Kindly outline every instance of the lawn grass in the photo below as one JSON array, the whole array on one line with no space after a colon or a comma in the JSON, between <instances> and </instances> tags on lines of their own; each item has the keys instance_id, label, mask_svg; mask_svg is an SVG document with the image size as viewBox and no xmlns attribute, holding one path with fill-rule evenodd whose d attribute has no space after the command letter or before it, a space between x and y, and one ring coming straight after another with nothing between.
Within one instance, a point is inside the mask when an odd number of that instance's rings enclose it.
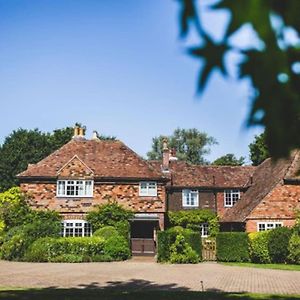
<instances>
[{"instance_id":1,"label":"lawn grass","mask_svg":"<svg viewBox=\"0 0 300 300\"><path fill-rule=\"evenodd\" d=\"M125 291L113 289L98 288L88 289L58 289L54 288L38 289L20 289L0 288L0 299L10 300L10 299L33 300L48 300L53 299L58 300L63 299L82 300L115 300L119 299L124 300L154 300L200 300L263 300L291 300L300 299L300 295L277 295L257 294L235 293L205 292L179 291Z\"/></svg>"},{"instance_id":2,"label":"lawn grass","mask_svg":"<svg viewBox=\"0 0 300 300\"><path fill-rule=\"evenodd\" d=\"M300 271L300 265L282 264L265 264L247 263L229 262L223 262L220 264L232 266L249 267L257 268L270 269L283 270L296 271Z\"/></svg>"}]
</instances>

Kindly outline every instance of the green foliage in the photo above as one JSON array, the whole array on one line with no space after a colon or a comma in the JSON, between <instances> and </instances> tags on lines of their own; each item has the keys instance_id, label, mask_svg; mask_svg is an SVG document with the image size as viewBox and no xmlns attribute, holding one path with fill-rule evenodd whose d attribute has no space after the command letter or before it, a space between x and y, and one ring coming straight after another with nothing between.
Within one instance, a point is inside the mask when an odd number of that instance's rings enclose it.
<instances>
[{"instance_id":1,"label":"green foliage","mask_svg":"<svg viewBox=\"0 0 300 300\"><path fill-rule=\"evenodd\" d=\"M227 166L242 166L244 163L245 165L245 157L241 157L239 158L235 157L235 155L230 153L220 157L213 162L212 165Z\"/></svg>"},{"instance_id":2,"label":"green foliage","mask_svg":"<svg viewBox=\"0 0 300 300\"><path fill-rule=\"evenodd\" d=\"M111 226L105 226L95 231L93 234L94 237L101 237L105 239L105 240L113 236L118 235L118 232L115 227Z\"/></svg>"},{"instance_id":3,"label":"green foliage","mask_svg":"<svg viewBox=\"0 0 300 300\"><path fill-rule=\"evenodd\" d=\"M196 209L194 210L183 210L175 212L168 212L168 216L171 226L181 226L185 228L189 228L195 231L201 232L200 231L200 227L202 223L208 223L209 225L209 231L211 236L216 236L216 235L219 231L219 224L217 216L211 210L205 209Z\"/></svg>"},{"instance_id":4,"label":"green foliage","mask_svg":"<svg viewBox=\"0 0 300 300\"><path fill-rule=\"evenodd\" d=\"M116 235L109 238L105 241L104 252L105 254L109 256L114 260L124 260L128 259L131 255L128 243L128 241L122 236L121 236Z\"/></svg>"},{"instance_id":5,"label":"green foliage","mask_svg":"<svg viewBox=\"0 0 300 300\"><path fill-rule=\"evenodd\" d=\"M55 130L53 134L47 133L43 133L37 129L31 130L19 129L12 132L9 136L5 138L3 145L0 148L0 191L4 191L18 184L18 181L16 177L17 174L25 170L29 164L36 163L63 145L70 140L73 134L73 128L67 127L63 129Z\"/></svg>"},{"instance_id":6,"label":"green foliage","mask_svg":"<svg viewBox=\"0 0 300 300\"><path fill-rule=\"evenodd\" d=\"M191 247L185 240L185 238L182 234L178 234L174 243L171 245L170 250L170 262L173 263L197 263L198 261L198 257L196 253Z\"/></svg>"},{"instance_id":7,"label":"green foliage","mask_svg":"<svg viewBox=\"0 0 300 300\"><path fill-rule=\"evenodd\" d=\"M128 221L132 216L133 218L133 212L130 211L126 209L114 201L113 201L106 204L100 206L95 210L89 212L86 219L90 223L92 227L95 231L105 226L111 226L115 227L117 223L122 222L128 222ZM121 227L120 223L119 226Z\"/></svg>"},{"instance_id":8,"label":"green foliage","mask_svg":"<svg viewBox=\"0 0 300 300\"><path fill-rule=\"evenodd\" d=\"M268 247L271 260L274 263L283 263L287 261L289 241L292 233L291 229L290 229L286 227L278 227L269 231L269 240Z\"/></svg>"},{"instance_id":9,"label":"green foliage","mask_svg":"<svg viewBox=\"0 0 300 300\"><path fill-rule=\"evenodd\" d=\"M120 221L115 223L114 226L120 235L124 237L125 239L129 240L130 227L130 223L126 220L127 221Z\"/></svg>"},{"instance_id":10,"label":"green foliage","mask_svg":"<svg viewBox=\"0 0 300 300\"><path fill-rule=\"evenodd\" d=\"M169 148L176 150L176 155L180 161L181 160L194 164L202 164L207 163L204 156L210 153L209 145L210 146L217 144L216 140L205 133L200 131L195 128L189 129L184 129L178 128L174 130L172 135L168 136ZM162 158L163 139L167 137L164 136L160 136L152 138L152 149L147 154L148 159L155 160L161 160Z\"/></svg>"},{"instance_id":11,"label":"green foliage","mask_svg":"<svg viewBox=\"0 0 300 300\"><path fill-rule=\"evenodd\" d=\"M288 250L289 254L288 255L288 261L291 263L296 264L300 264L300 235L295 233L293 233L289 241Z\"/></svg>"},{"instance_id":12,"label":"green foliage","mask_svg":"<svg viewBox=\"0 0 300 300\"><path fill-rule=\"evenodd\" d=\"M186 243L193 252L193 253L189 250L184 254L188 255L187 260L191 260L191 263L193 263L194 252L197 258L197 262L201 261L202 257L202 248L201 237L198 232L194 232L190 229L185 229L179 226L175 226L165 231L158 232L158 242L157 253L158 251L157 260L160 262L166 262L171 261L171 249L175 242L178 236L184 236L184 243ZM179 253L179 256L177 257L175 252L173 252L173 261L178 260L178 264L179 262L184 260L183 256L184 253Z\"/></svg>"},{"instance_id":13,"label":"green foliage","mask_svg":"<svg viewBox=\"0 0 300 300\"><path fill-rule=\"evenodd\" d=\"M81 255L71 254L62 254L64 255L57 256L53 258L51 258L50 262L63 263L74 263L89 262L91 261L90 257Z\"/></svg>"},{"instance_id":14,"label":"green foliage","mask_svg":"<svg viewBox=\"0 0 300 300\"><path fill-rule=\"evenodd\" d=\"M198 32L200 44L187 52L202 62L198 84L198 89L201 94L215 70L220 71L224 76L228 76L228 64L224 64L228 55L239 53L241 58L234 62L236 69L229 65L230 70L237 70L229 74L233 77L248 78L254 91L250 94L252 102L247 122L250 127L260 125L266 128L266 140L271 156L276 157L287 156L291 149L300 147L299 126L300 103L299 99L300 89L300 79L299 64L300 56L299 39L295 40L290 38L288 32L295 32L295 36L300 36L300 23L296 12L300 11L300 2L296 0L282 1L278 0L266 1L249 0L241 1L223 0L206 4L198 1L184 0L179 2L181 7L180 16L180 30L182 37L186 37L190 32ZM199 10L215 12L226 11L230 17L229 22L226 21L224 33L216 40L212 38L208 31L202 24ZM234 42L234 36L239 35L245 29L245 25L251 26L257 36L250 45L246 46Z\"/></svg>"},{"instance_id":15,"label":"green foliage","mask_svg":"<svg viewBox=\"0 0 300 300\"><path fill-rule=\"evenodd\" d=\"M248 235L244 232L221 232L216 235L217 251L217 260L227 262L246 262L250 261L249 251L248 246Z\"/></svg>"},{"instance_id":16,"label":"green foliage","mask_svg":"<svg viewBox=\"0 0 300 300\"><path fill-rule=\"evenodd\" d=\"M261 231L263 232L259 232L251 233L249 235L249 249L251 260L252 262L257 263L262 263L264 264L271 263L270 254L269 256L268 241L269 231Z\"/></svg>"},{"instance_id":17,"label":"green foliage","mask_svg":"<svg viewBox=\"0 0 300 300\"><path fill-rule=\"evenodd\" d=\"M59 257L66 255L76 255L84 257L92 257L100 254L104 254L104 250L105 242L103 238L97 237L66 237L62 238L42 238L35 241L29 248L24 258L28 261L52 261Z\"/></svg>"},{"instance_id":18,"label":"green foliage","mask_svg":"<svg viewBox=\"0 0 300 300\"><path fill-rule=\"evenodd\" d=\"M256 135L253 142L249 144L250 155L250 159L251 159L253 165L256 166L263 162L266 159L270 156L269 153L266 143L266 137L265 133L263 133L259 135Z\"/></svg>"},{"instance_id":19,"label":"green foliage","mask_svg":"<svg viewBox=\"0 0 300 300\"><path fill-rule=\"evenodd\" d=\"M14 187L0 194L0 219L4 224L4 230L8 230L13 227L21 225L27 221L28 215L31 211L25 200L25 198L18 187Z\"/></svg>"}]
</instances>

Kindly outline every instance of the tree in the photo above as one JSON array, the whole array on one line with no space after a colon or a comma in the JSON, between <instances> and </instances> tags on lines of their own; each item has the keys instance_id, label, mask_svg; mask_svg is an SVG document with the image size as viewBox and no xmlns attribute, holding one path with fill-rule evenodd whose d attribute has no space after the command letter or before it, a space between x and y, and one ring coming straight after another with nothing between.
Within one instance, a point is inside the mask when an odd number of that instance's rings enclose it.
<instances>
[{"instance_id":1,"label":"tree","mask_svg":"<svg viewBox=\"0 0 300 300\"><path fill-rule=\"evenodd\" d=\"M263 162L264 160L270 156L269 153L268 148L266 144L266 138L265 133L261 133L263 134L257 135L255 136L254 140L250 145L249 143L250 157L253 165L256 166Z\"/></svg>"},{"instance_id":2,"label":"tree","mask_svg":"<svg viewBox=\"0 0 300 300\"><path fill-rule=\"evenodd\" d=\"M240 166L244 164L245 162L245 157L236 158L234 154L232 154L230 153L220 157L217 159L212 163L213 165L228 166Z\"/></svg>"},{"instance_id":3,"label":"tree","mask_svg":"<svg viewBox=\"0 0 300 300\"><path fill-rule=\"evenodd\" d=\"M299 38L300 32L300 19L298 13L300 9L300 0L284 0L245 0L241 1L229 0L212 1L209 6L209 10L216 11L225 10L231 16L228 25L224 24L225 29L223 35L218 41L213 39L204 27L201 21L201 13L208 7L196 7L203 3L195 0L180 0L180 25L181 37L185 38L193 28L193 38L195 30L200 38L199 46L188 48L188 53L202 62L202 66L199 74L198 91L202 93L208 82L210 75L216 70L220 71L224 76L228 76L228 65L226 61L227 57L233 54L240 58L235 60L237 73L230 76L250 80L252 88L251 98L252 104L247 121L248 126L260 125L265 127L265 140L272 157L277 158L287 156L292 149L300 147L300 137L299 133L300 119L300 46ZM234 42L233 36L242 31L245 25L250 26L257 35L257 40L253 39L253 44L245 48Z\"/></svg>"},{"instance_id":4,"label":"tree","mask_svg":"<svg viewBox=\"0 0 300 300\"><path fill-rule=\"evenodd\" d=\"M66 128L55 130L52 134L48 133L43 133L37 129L31 130L21 129L15 130L7 137L5 139L3 144L0 148L0 191L4 191L18 184L18 181L15 176L27 168L28 164L36 163L47 156L55 150L59 148L70 140L73 134L73 127L66 127Z\"/></svg>"},{"instance_id":5,"label":"tree","mask_svg":"<svg viewBox=\"0 0 300 300\"><path fill-rule=\"evenodd\" d=\"M183 160L193 164L204 164L209 163L205 160L204 156L210 153L209 145L210 146L218 143L214 138L209 136L205 133L198 130L194 128L190 129L184 129L178 128L174 130L173 134L168 137L169 148L176 150L176 155L179 160ZM152 149L147 153L148 159L154 160L158 160L162 159L162 144L165 137L161 135L152 139Z\"/></svg>"}]
</instances>

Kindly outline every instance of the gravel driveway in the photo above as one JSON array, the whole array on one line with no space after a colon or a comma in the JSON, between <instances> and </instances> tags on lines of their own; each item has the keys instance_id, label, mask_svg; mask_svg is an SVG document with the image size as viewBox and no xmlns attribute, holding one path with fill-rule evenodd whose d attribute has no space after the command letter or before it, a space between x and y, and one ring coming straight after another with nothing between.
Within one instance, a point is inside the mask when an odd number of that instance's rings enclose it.
<instances>
[{"instance_id":1,"label":"gravel driveway","mask_svg":"<svg viewBox=\"0 0 300 300\"><path fill-rule=\"evenodd\" d=\"M53 287L70 288L74 287L78 288L106 286L110 286L115 288L138 289L160 289L203 290L216 290L230 292L243 292L266 293L289 294L300 294L300 272L296 271L273 270L250 268L227 266L208 262L195 265L177 265L159 264L152 261L145 261L131 260L124 262L102 263L81 263L77 264L55 263L33 263L0 261L0 287Z\"/></svg>"}]
</instances>

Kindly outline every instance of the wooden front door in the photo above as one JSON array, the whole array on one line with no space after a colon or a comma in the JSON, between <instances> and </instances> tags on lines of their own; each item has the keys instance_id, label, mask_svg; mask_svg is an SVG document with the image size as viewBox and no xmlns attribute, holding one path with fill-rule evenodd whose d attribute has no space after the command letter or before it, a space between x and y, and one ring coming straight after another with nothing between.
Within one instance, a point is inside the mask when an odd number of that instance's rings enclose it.
<instances>
[{"instance_id":1,"label":"wooden front door","mask_svg":"<svg viewBox=\"0 0 300 300\"><path fill-rule=\"evenodd\" d=\"M135 255L149 255L154 256L156 252L156 247L154 237L154 232L157 226L158 222L156 221L133 221L131 224L131 246L132 254Z\"/></svg>"}]
</instances>

